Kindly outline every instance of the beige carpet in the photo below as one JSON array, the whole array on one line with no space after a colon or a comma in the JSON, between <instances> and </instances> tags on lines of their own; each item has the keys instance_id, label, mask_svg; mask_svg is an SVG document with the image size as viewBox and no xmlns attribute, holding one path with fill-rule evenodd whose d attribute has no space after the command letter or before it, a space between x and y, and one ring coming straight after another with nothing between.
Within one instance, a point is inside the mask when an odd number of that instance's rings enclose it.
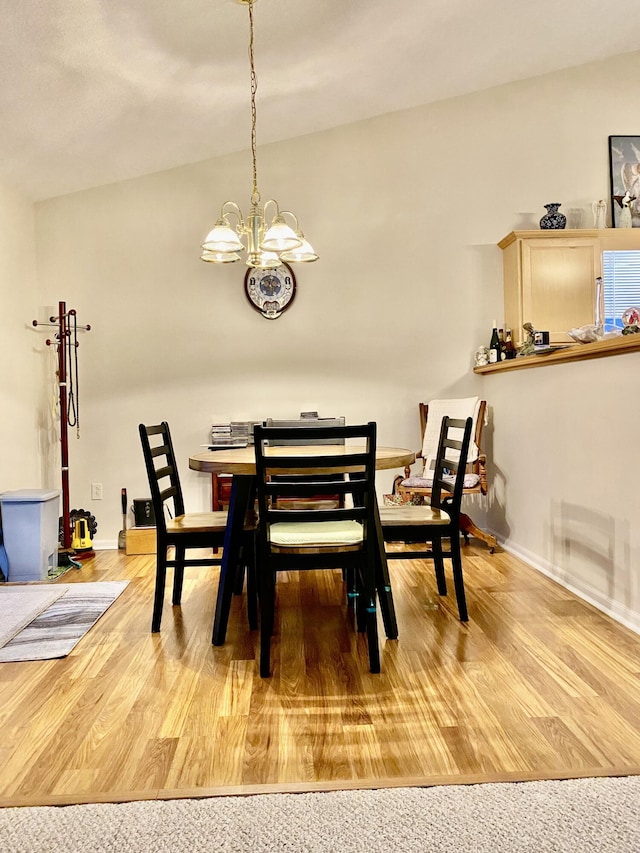
<instances>
[{"instance_id":1,"label":"beige carpet","mask_svg":"<svg viewBox=\"0 0 640 853\"><path fill-rule=\"evenodd\" d=\"M328 793L276 794L194 800L152 801L136 803L0 810L0 850L14 853L182 853L300 853L305 850L332 853L458 853L570 853L638 853L640 849L640 777L621 778L398 789L342 791Z\"/></svg>"}]
</instances>

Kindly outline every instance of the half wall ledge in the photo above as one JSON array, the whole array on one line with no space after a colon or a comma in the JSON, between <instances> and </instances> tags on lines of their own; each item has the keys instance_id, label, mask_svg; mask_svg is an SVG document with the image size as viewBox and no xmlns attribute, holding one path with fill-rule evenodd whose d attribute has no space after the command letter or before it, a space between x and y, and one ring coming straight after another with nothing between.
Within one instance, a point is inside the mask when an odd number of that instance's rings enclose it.
<instances>
[{"instance_id":1,"label":"half wall ledge","mask_svg":"<svg viewBox=\"0 0 640 853\"><path fill-rule=\"evenodd\" d=\"M522 357L474 368L474 373L481 374L496 373L521 369L534 368L588 359L605 357L633 352L640 351L640 332L615 338L584 344L573 345L544 354L538 354Z\"/></svg>"}]
</instances>

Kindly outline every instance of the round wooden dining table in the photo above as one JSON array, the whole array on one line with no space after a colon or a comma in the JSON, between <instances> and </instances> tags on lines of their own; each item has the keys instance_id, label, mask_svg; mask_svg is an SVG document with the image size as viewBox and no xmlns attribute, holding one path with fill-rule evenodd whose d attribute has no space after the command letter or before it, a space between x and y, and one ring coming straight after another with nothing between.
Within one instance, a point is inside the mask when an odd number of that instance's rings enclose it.
<instances>
[{"instance_id":1,"label":"round wooden dining table","mask_svg":"<svg viewBox=\"0 0 640 853\"><path fill-rule=\"evenodd\" d=\"M192 455L189 460L189 467L195 470L211 473L255 476L255 452L253 446L220 450L209 450ZM268 455L304 456L345 455L363 452L364 445L317 445L275 446L268 449ZM385 469L402 468L415 462L415 453L404 448L378 446L376 450L376 469L380 470Z\"/></svg>"},{"instance_id":2,"label":"round wooden dining table","mask_svg":"<svg viewBox=\"0 0 640 853\"><path fill-rule=\"evenodd\" d=\"M202 472L233 475L228 511L228 516L217 596L212 641L214 645L224 645L235 579L241 557L241 546L245 517L255 498L255 450L253 446L218 450L207 450L193 454L189 459L189 468ZM397 638L397 626L381 526L376 506L376 519L378 548L377 571L377 588L386 636L393 639ZM304 456L336 455L361 453L365 447L361 444L338 445L296 445L276 446L269 448L269 455ZM405 448L378 446L376 450L376 470L399 468L410 465L415 461L415 453Z\"/></svg>"}]
</instances>

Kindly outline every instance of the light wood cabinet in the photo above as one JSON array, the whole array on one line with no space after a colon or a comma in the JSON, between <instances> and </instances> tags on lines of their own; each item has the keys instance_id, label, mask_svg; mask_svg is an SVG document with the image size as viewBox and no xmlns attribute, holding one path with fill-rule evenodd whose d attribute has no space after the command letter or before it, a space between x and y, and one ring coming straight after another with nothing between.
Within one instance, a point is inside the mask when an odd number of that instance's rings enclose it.
<instances>
[{"instance_id":1,"label":"light wood cabinet","mask_svg":"<svg viewBox=\"0 0 640 853\"><path fill-rule=\"evenodd\" d=\"M556 231L546 230L516 231L506 236L498 245L503 251L505 328L511 328L515 340L521 340L524 335L522 327L525 322L531 322L535 329L549 331L552 344L572 342L567 333L569 329L596 322L596 278L602 275L602 252L606 250L619 250L640 249L640 229L581 229Z\"/></svg>"}]
</instances>

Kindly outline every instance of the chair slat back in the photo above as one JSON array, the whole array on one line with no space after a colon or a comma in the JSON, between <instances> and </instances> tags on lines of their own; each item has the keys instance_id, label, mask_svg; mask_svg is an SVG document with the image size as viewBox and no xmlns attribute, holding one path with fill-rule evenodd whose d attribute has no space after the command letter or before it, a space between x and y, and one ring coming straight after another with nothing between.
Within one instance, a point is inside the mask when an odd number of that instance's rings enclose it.
<instances>
[{"instance_id":1,"label":"chair slat back","mask_svg":"<svg viewBox=\"0 0 640 853\"><path fill-rule=\"evenodd\" d=\"M296 522L357 520L366 524L372 516L375 497L375 472L376 424L371 422L360 426L322 426L304 427L304 440L301 440L299 427L272 427L256 425L254 431L258 504L261 528L280 521ZM275 500L282 496L323 498L333 498L336 494L353 497L353 506L340 506L329 509L297 507L278 509ZM318 446L318 453L304 455L285 449L301 444ZM346 442L350 439L358 440L363 446L350 451ZM327 475L341 479L331 481Z\"/></svg>"},{"instance_id":2,"label":"chair slat back","mask_svg":"<svg viewBox=\"0 0 640 853\"><path fill-rule=\"evenodd\" d=\"M284 420L280 420L269 418L265 420L265 426L273 428L295 428L299 430L295 439L271 439L270 445L288 445L297 446L311 443L321 445L329 444L333 441L338 444L345 444L345 439L329 438L318 438L311 442L307 431L311 428L345 426L345 416L336 418L303 418ZM333 481L344 479L341 475L331 474L316 474L316 480L324 480ZM336 502L341 496L335 489L330 499L327 495L327 500L332 499ZM275 473L271 479L278 482L281 478ZM314 499L317 495L307 492L308 499ZM303 474L299 474L299 482L308 478ZM295 498L299 495L290 494ZM284 492L281 497L285 497Z\"/></svg>"},{"instance_id":3,"label":"chair slat back","mask_svg":"<svg viewBox=\"0 0 640 853\"><path fill-rule=\"evenodd\" d=\"M444 417L442 421L431 496L431 506L435 508L444 508L452 518L457 519L460 513L461 502L463 493L464 481L470 444L473 419L470 417L465 420ZM464 430L462 440L454 438L449 434L454 430ZM447 458L447 450L457 450L456 459Z\"/></svg>"},{"instance_id":4,"label":"chair slat back","mask_svg":"<svg viewBox=\"0 0 640 853\"><path fill-rule=\"evenodd\" d=\"M156 525L161 531L166 532L165 504L170 500L174 506L170 507L172 517L184 515L184 501L168 423L163 421L161 424L148 426L140 423L139 431L155 515Z\"/></svg>"}]
</instances>

